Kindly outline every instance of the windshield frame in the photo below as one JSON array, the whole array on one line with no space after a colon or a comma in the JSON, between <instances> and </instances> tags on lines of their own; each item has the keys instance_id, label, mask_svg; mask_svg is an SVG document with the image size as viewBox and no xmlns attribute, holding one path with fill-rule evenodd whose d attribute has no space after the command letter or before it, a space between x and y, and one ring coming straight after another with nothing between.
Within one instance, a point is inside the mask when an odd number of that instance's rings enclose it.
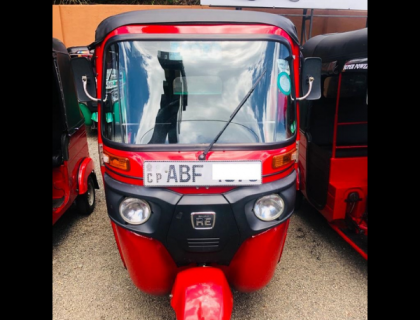
<instances>
[{"instance_id":1,"label":"windshield frame","mask_svg":"<svg viewBox=\"0 0 420 320\"><path fill-rule=\"evenodd\" d=\"M234 33L230 34L148 34L120 34L110 38L105 42L102 53L102 75L100 84L102 95L106 92L106 83L105 78L107 66L106 65L106 54L110 46L118 42L127 41L219 41L271 41L278 42L286 46L289 51L292 58L290 65L291 91L290 95L292 99L290 107L294 109L296 121L298 117L296 98L296 89L294 63L294 59L300 58L294 56L291 43L285 37L274 34L238 34ZM142 145L122 143L108 139L104 134L103 126L101 124L101 137L104 145L120 150L129 151L201 151L209 145L208 143L196 144L152 144ZM265 150L281 148L290 145L297 137L298 130L295 130L292 136L280 142L237 144L219 144L215 143L212 148L212 151L216 151L227 150L231 151L260 150ZM101 111L101 122L105 123L105 114Z\"/></svg>"}]
</instances>

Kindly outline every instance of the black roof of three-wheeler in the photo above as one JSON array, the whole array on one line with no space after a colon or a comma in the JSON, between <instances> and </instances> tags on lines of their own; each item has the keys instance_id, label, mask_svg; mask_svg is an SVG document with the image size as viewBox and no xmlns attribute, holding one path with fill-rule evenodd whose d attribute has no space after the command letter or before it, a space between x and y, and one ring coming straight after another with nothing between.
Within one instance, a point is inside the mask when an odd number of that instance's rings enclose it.
<instances>
[{"instance_id":1,"label":"black roof of three-wheeler","mask_svg":"<svg viewBox=\"0 0 420 320\"><path fill-rule=\"evenodd\" d=\"M323 63L341 60L347 60L361 58L367 58L367 48L368 44L367 37L367 28L363 28L361 29L339 33L333 33L314 36L308 40L306 42L303 46L302 52L304 57L320 57Z\"/></svg>"},{"instance_id":2,"label":"black roof of three-wheeler","mask_svg":"<svg viewBox=\"0 0 420 320\"><path fill-rule=\"evenodd\" d=\"M252 11L213 9L157 9L155 10L139 10L127 12L108 17L99 24L95 33L95 41L90 47L103 41L109 32L121 26L137 24L220 24L224 23L241 24L256 24L271 25L279 27L285 31L298 45L299 43L296 27L289 19L279 15L263 12Z\"/></svg>"},{"instance_id":3,"label":"black roof of three-wheeler","mask_svg":"<svg viewBox=\"0 0 420 320\"><path fill-rule=\"evenodd\" d=\"M53 37L52 40L52 48L54 52L59 52L67 54L68 53L67 49L64 44L63 42L58 39Z\"/></svg>"},{"instance_id":4,"label":"black roof of three-wheeler","mask_svg":"<svg viewBox=\"0 0 420 320\"><path fill-rule=\"evenodd\" d=\"M70 130L81 125L85 121L79 107L78 98L70 60L70 56L63 42L58 39L53 37L53 54L52 58L53 78L53 91L56 90L56 94L60 97L58 106L53 103L52 108L62 108L63 118L57 117L56 120L60 119L65 121L66 130Z\"/></svg>"}]
</instances>

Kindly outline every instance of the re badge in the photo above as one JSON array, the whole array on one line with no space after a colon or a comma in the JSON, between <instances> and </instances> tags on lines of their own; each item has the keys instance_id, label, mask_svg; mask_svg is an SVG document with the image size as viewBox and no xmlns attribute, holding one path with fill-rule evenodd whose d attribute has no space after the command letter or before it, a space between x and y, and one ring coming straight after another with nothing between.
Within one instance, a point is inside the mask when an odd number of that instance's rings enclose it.
<instances>
[{"instance_id":1,"label":"re badge","mask_svg":"<svg viewBox=\"0 0 420 320\"><path fill-rule=\"evenodd\" d=\"M214 227L216 215L215 212L192 212L191 215L191 220L193 228L196 229L200 230L211 229Z\"/></svg>"}]
</instances>

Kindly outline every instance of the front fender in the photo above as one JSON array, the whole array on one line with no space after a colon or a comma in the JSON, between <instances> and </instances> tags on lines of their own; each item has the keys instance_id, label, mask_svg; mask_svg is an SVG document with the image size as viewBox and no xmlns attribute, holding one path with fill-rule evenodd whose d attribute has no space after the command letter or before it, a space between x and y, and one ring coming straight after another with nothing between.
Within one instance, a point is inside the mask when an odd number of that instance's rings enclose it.
<instances>
[{"instance_id":1,"label":"front fender","mask_svg":"<svg viewBox=\"0 0 420 320\"><path fill-rule=\"evenodd\" d=\"M179 272L176 277L172 292L171 306L175 311L177 320L230 320L233 306L233 297L228 283L223 272L219 269L211 267L195 267Z\"/></svg>"},{"instance_id":2,"label":"front fender","mask_svg":"<svg viewBox=\"0 0 420 320\"><path fill-rule=\"evenodd\" d=\"M83 159L79 167L78 176L78 194L82 194L86 193L88 188L87 183L88 178L93 171L94 173L94 163L92 159L88 157L88 158ZM97 183L96 176L94 176L94 178L95 188L99 188Z\"/></svg>"}]
</instances>

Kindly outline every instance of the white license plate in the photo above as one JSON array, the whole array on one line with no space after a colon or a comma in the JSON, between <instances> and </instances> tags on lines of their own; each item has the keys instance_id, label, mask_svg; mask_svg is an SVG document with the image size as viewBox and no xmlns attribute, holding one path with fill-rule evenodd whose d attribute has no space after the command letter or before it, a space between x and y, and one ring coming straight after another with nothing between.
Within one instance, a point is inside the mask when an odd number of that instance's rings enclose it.
<instances>
[{"instance_id":1,"label":"white license plate","mask_svg":"<svg viewBox=\"0 0 420 320\"><path fill-rule=\"evenodd\" d=\"M262 166L261 161L145 161L143 169L144 171L143 177L144 185L149 187L158 186L227 186L250 185L257 185L261 184L262 174Z\"/></svg>"}]
</instances>

